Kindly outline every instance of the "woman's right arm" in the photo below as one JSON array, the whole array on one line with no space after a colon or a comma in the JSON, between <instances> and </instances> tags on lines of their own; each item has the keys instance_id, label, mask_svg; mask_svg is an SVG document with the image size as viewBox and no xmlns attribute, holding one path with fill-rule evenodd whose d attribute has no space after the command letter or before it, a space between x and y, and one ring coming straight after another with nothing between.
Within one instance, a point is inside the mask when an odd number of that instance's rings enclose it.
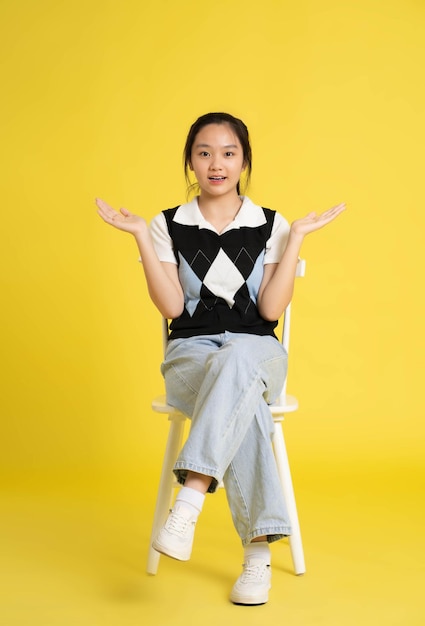
<instances>
[{"instance_id":1,"label":"woman's right arm","mask_svg":"<svg viewBox=\"0 0 425 626\"><path fill-rule=\"evenodd\" d=\"M135 215L124 209L116 211L101 199L95 199L98 207L98 213L105 222L120 230L130 233L135 237L144 271L148 289L151 299L164 318L173 319L182 314L184 307L184 298L182 288L178 276L177 265L160 261L154 247L147 223L142 217Z\"/></svg>"}]
</instances>

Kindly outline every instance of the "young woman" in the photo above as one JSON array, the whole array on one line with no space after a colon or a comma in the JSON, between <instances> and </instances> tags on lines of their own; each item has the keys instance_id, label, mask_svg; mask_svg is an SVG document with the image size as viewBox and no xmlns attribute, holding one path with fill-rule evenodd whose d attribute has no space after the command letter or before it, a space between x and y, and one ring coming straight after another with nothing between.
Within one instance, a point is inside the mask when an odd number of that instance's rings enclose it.
<instances>
[{"instance_id":1,"label":"young woman","mask_svg":"<svg viewBox=\"0 0 425 626\"><path fill-rule=\"evenodd\" d=\"M286 353L274 334L277 321L292 298L296 267L304 237L335 219L346 208L343 203L319 215L313 212L289 225L277 212L257 206L248 197L240 195L241 176L249 182L252 160L248 131L243 121L225 113L209 113L196 120L189 132L184 151L185 172L188 182L191 170L196 178L198 193L192 201L164 211L153 220L150 229L144 219L123 209L118 212L101 200L97 200L98 212L105 222L134 236L138 246L150 296L161 314L172 321L170 339L162 367L169 404L177 407L191 418L190 433L173 470L182 485L171 512L152 546L161 553L182 561L190 559L195 526L207 492L214 492L219 482L223 480L235 527L244 546L244 567L231 592L230 600L236 604L254 605L267 602L271 581L269 544L291 533L271 445L273 422L268 406L278 397L286 374Z\"/></svg>"}]
</instances>

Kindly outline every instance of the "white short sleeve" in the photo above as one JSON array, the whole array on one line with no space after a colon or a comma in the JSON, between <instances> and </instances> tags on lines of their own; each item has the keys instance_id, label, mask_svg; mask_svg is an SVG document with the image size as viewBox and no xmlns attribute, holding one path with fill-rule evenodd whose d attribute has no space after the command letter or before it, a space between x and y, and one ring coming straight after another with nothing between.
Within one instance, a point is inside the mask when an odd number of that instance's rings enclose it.
<instances>
[{"instance_id":1,"label":"white short sleeve","mask_svg":"<svg viewBox=\"0 0 425 626\"><path fill-rule=\"evenodd\" d=\"M166 220L164 214L162 213L153 218L150 224L150 231L154 246L156 252L160 261L164 262L168 262L178 265L174 254L172 241L168 231Z\"/></svg>"},{"instance_id":2,"label":"white short sleeve","mask_svg":"<svg viewBox=\"0 0 425 626\"><path fill-rule=\"evenodd\" d=\"M290 230L290 226L286 219L282 217L278 212L275 216L271 235L266 244L266 251L264 259L264 264L277 263L280 261L287 244Z\"/></svg>"}]
</instances>

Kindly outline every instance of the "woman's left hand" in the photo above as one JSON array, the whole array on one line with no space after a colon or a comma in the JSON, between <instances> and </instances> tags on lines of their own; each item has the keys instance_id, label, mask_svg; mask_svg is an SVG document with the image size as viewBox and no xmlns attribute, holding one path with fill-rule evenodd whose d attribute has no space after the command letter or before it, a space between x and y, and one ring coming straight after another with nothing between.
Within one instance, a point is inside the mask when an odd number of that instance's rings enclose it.
<instances>
[{"instance_id":1,"label":"woman's left hand","mask_svg":"<svg viewBox=\"0 0 425 626\"><path fill-rule=\"evenodd\" d=\"M309 213L306 217L294 221L291 226L291 230L294 234L304 236L323 227L332 221L345 210L346 206L345 202L335 206L319 215L314 212Z\"/></svg>"}]
</instances>

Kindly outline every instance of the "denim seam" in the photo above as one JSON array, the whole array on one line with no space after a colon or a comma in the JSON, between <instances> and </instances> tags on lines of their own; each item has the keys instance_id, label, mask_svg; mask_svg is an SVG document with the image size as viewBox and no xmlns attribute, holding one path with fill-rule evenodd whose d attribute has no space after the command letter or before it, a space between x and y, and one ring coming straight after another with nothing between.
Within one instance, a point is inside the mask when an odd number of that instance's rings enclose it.
<instances>
[{"instance_id":1,"label":"denim seam","mask_svg":"<svg viewBox=\"0 0 425 626\"><path fill-rule=\"evenodd\" d=\"M280 539L290 536L291 532L291 528L288 526L274 526L272 527L266 527L255 530L250 533L242 542L244 546L248 545L254 539L257 537L266 536L269 543L271 543Z\"/></svg>"},{"instance_id":2,"label":"denim seam","mask_svg":"<svg viewBox=\"0 0 425 626\"><path fill-rule=\"evenodd\" d=\"M255 375L252 380L250 385L241 394L241 399L238 399L235 409L228 421L226 430L223 436L226 436L230 428L232 428L235 423L238 419L239 415L245 412L244 399L246 404L246 398L254 387L259 383L263 382L261 378ZM253 420L255 416L255 411L253 411L252 418Z\"/></svg>"},{"instance_id":3,"label":"denim seam","mask_svg":"<svg viewBox=\"0 0 425 626\"><path fill-rule=\"evenodd\" d=\"M255 538L261 536L267 536L267 540L271 543L287 536L291 535L291 527L288 525L284 526L281 525L277 526L270 526L262 527L252 530L248 534L242 541L243 546L247 545ZM240 487L240 483L236 472L234 469L233 462L228 466L231 471L238 489L239 494L243 503L249 527L251 526L251 518L249 513L249 509Z\"/></svg>"},{"instance_id":4,"label":"denim seam","mask_svg":"<svg viewBox=\"0 0 425 626\"><path fill-rule=\"evenodd\" d=\"M240 496L244 506L249 527L251 527L251 519L248 505L242 491L240 484L239 479L235 470L233 462L231 462L229 466L230 469L234 478L236 484L238 488L238 492Z\"/></svg>"},{"instance_id":5,"label":"denim seam","mask_svg":"<svg viewBox=\"0 0 425 626\"><path fill-rule=\"evenodd\" d=\"M178 379L195 395L198 395L198 391L191 386L184 377L183 378L176 367L172 364L170 366L173 371Z\"/></svg>"},{"instance_id":6,"label":"denim seam","mask_svg":"<svg viewBox=\"0 0 425 626\"><path fill-rule=\"evenodd\" d=\"M208 488L208 493L214 493L217 489L221 481L221 479L218 474L218 473L211 469L198 465L191 463L187 463L183 461L177 461L173 467L173 471L179 483L180 484L184 485L188 472L191 471L205 475L211 477L211 482Z\"/></svg>"}]
</instances>

